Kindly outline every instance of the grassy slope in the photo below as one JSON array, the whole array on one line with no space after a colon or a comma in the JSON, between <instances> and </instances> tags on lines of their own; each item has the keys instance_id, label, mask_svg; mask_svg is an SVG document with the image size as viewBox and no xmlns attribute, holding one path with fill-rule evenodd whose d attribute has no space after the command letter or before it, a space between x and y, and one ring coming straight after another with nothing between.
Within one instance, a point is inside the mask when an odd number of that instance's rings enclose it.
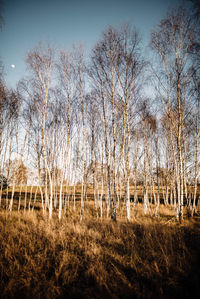
<instances>
[{"instance_id":1,"label":"grassy slope","mask_svg":"<svg viewBox=\"0 0 200 299\"><path fill-rule=\"evenodd\" d=\"M0 298L7 298L95 298L191 298L192 290L200 294L199 280L200 276L200 257L199 253L200 243L200 219L186 220L181 226L173 221L166 224L166 218L162 217L157 220L149 216L145 217L140 210L137 220L128 224L123 219L119 219L117 223L113 223L109 220L102 221L95 218L92 206L88 202L87 213L83 221L79 223L79 212L75 216L72 211L59 223L56 217L50 222L42 218L41 212L20 213L14 212L10 215L0 211ZM163 209L162 214L166 216L168 212Z\"/></svg>"}]
</instances>

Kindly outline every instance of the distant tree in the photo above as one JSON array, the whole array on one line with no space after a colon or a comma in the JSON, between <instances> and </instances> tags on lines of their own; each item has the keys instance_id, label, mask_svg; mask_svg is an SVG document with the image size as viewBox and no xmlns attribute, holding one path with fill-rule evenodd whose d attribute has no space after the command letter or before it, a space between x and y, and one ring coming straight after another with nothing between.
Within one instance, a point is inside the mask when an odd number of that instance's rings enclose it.
<instances>
[{"instance_id":1,"label":"distant tree","mask_svg":"<svg viewBox=\"0 0 200 299\"><path fill-rule=\"evenodd\" d=\"M2 190L7 188L8 184L8 180L7 179L4 175L0 175L0 185Z\"/></svg>"},{"instance_id":2,"label":"distant tree","mask_svg":"<svg viewBox=\"0 0 200 299\"><path fill-rule=\"evenodd\" d=\"M26 185L27 183L28 177L28 173L27 168L22 161L21 161L18 166L16 170L16 185L21 185L19 184Z\"/></svg>"}]
</instances>

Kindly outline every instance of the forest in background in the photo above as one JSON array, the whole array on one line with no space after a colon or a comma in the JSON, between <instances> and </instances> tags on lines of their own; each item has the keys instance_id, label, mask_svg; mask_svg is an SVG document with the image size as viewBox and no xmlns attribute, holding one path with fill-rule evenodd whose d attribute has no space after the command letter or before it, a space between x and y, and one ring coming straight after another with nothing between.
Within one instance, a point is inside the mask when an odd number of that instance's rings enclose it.
<instances>
[{"instance_id":1,"label":"forest in background","mask_svg":"<svg viewBox=\"0 0 200 299\"><path fill-rule=\"evenodd\" d=\"M140 33L128 24L117 27L109 26L102 34L88 57L82 46L74 47L70 52L53 48L47 43L40 43L26 55L27 72L12 91L6 86L3 76L3 65L0 77L0 298L167 298L198 298L200 293L199 281L200 277L200 188L199 174L200 170L199 147L200 118L199 77L200 67L199 0L193 0L194 7L189 10L183 7L173 8L152 32L148 50L150 59L145 58ZM0 26L3 19L0 14Z\"/></svg>"},{"instance_id":2,"label":"forest in background","mask_svg":"<svg viewBox=\"0 0 200 299\"><path fill-rule=\"evenodd\" d=\"M106 217L116 220L118 210L123 202L128 222L137 212L138 201L142 201L145 214L159 216L160 202L173 207L175 216L181 223L183 219L184 209L190 217L199 212L199 140L200 124L199 77L200 65L199 46L199 9L190 11L183 7L178 7L168 12L152 32L149 48L151 61L147 61L143 54L142 42L139 32L128 24L115 28L111 25L104 31L87 59L82 46L73 47L72 51L56 50L47 43L40 42L34 49L30 50L26 57L27 75L19 81L15 89L10 90L5 86L2 73L0 84L0 167L1 171L0 190L0 208L12 212L14 203L17 199L17 209L30 209L39 200L43 215L49 214L50 220L55 210L60 220L66 212L67 204L70 200L76 210L76 200L80 201L80 219L84 217L84 205L90 189L97 215L102 219L104 203L106 207ZM130 209L133 200L133 213Z\"/></svg>"}]
</instances>

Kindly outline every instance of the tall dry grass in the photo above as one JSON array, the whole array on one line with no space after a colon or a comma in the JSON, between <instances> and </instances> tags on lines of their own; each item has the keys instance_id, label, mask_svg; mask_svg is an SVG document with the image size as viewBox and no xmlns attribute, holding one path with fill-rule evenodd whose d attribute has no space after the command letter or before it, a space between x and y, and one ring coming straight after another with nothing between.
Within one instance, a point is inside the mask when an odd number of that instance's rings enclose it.
<instances>
[{"instance_id":1,"label":"tall dry grass","mask_svg":"<svg viewBox=\"0 0 200 299\"><path fill-rule=\"evenodd\" d=\"M0 298L7 298L190 298L193 293L200 294L199 280L200 276L200 258L199 254L200 242L200 223L199 219L186 220L181 226L173 221L167 222L167 215L171 212L161 208L161 217L157 220L153 217L143 215L139 208L137 220L127 224L122 218L116 223L106 220L95 219L95 212L91 205L86 208L87 214L82 222L79 221L79 213L73 213L69 211L60 223L56 217L50 222L42 217L41 213L35 212L14 212L10 214L0 211Z\"/></svg>"}]
</instances>

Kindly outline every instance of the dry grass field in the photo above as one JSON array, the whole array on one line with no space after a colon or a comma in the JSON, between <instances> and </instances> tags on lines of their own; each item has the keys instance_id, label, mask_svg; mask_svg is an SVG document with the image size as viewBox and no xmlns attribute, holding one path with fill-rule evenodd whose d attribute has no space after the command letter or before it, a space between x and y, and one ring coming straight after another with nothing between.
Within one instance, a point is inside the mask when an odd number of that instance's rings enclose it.
<instances>
[{"instance_id":1,"label":"dry grass field","mask_svg":"<svg viewBox=\"0 0 200 299\"><path fill-rule=\"evenodd\" d=\"M159 218L143 215L143 206L139 204L137 218L128 223L125 219L125 209L121 208L116 224L107 218L97 219L93 201L87 201L85 205L85 213L82 222L80 222L80 206L78 201L75 213L70 205L67 212L60 223L55 213L51 222L45 218L40 211L15 211L11 213L1 210L0 218L0 298L198 298L200 294L200 219L197 215L193 218L185 219L181 225L174 221L172 209L161 205Z\"/></svg>"}]
</instances>

